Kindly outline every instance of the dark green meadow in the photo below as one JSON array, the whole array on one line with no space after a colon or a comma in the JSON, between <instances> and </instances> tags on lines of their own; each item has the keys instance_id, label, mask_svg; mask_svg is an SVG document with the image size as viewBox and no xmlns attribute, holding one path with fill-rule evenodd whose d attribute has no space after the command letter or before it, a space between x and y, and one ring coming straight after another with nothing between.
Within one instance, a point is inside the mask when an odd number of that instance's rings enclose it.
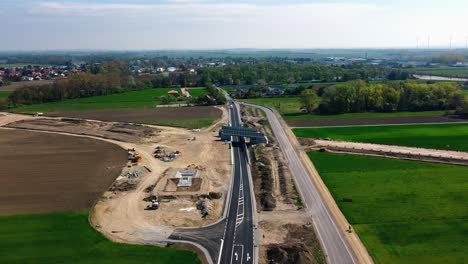
<instances>
[{"instance_id":1,"label":"dark green meadow","mask_svg":"<svg viewBox=\"0 0 468 264\"><path fill-rule=\"evenodd\" d=\"M96 231L88 224L88 212L62 212L57 213L30 215L0 216L0 263L18 264L31 263L39 264L62 263L70 263L131 264L151 263L164 264L183 264L192 263L197 264L202 263L194 252L169 248L165 248L150 246L130 245L111 242Z\"/></svg>"},{"instance_id":2,"label":"dark green meadow","mask_svg":"<svg viewBox=\"0 0 468 264\"><path fill-rule=\"evenodd\" d=\"M468 191L468 182L466 178L468 174L468 167L379 158L327 153L310 152L309 156L314 163L341 210L358 234L376 263L464 263L468 257L466 246L468 239ZM350 198L353 202L343 202L343 198Z\"/></svg>"},{"instance_id":3,"label":"dark green meadow","mask_svg":"<svg viewBox=\"0 0 468 264\"><path fill-rule=\"evenodd\" d=\"M337 127L297 128L293 130L297 137L322 138L329 138L335 140L372 143L381 144L440 149L464 151L468 151L468 123L458 123L454 124L435 124L413 125L395 125L373 126Z\"/></svg>"}]
</instances>

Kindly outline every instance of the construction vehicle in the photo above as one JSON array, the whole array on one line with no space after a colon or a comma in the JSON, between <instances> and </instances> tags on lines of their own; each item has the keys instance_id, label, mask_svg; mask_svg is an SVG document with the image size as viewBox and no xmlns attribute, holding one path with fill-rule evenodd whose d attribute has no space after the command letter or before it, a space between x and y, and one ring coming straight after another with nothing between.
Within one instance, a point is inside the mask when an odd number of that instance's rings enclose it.
<instances>
[{"instance_id":1,"label":"construction vehicle","mask_svg":"<svg viewBox=\"0 0 468 264\"><path fill-rule=\"evenodd\" d=\"M159 207L159 202L156 200L152 200L151 203L151 205L148 205L145 210L157 210Z\"/></svg>"},{"instance_id":2,"label":"construction vehicle","mask_svg":"<svg viewBox=\"0 0 468 264\"><path fill-rule=\"evenodd\" d=\"M141 156L134 150L136 149L127 149L128 156L128 160L129 160L133 163L137 163L141 160Z\"/></svg>"},{"instance_id":3,"label":"construction vehicle","mask_svg":"<svg viewBox=\"0 0 468 264\"><path fill-rule=\"evenodd\" d=\"M161 158L165 156L166 154L165 149L162 147L159 146L155 149L154 153L153 153L155 158Z\"/></svg>"}]
</instances>

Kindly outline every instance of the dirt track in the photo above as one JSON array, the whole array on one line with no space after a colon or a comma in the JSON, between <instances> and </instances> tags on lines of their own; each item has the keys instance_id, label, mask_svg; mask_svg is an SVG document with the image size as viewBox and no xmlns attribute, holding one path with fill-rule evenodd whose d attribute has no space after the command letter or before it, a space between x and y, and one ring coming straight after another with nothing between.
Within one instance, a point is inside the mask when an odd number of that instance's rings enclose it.
<instances>
[{"instance_id":1,"label":"dirt track","mask_svg":"<svg viewBox=\"0 0 468 264\"><path fill-rule=\"evenodd\" d=\"M25 116L19 116L15 119L10 116L12 115L8 115L0 119L0 125L2 124L2 120L6 120L7 126L13 128L47 131L56 132L63 132L82 135L94 136L114 140L126 142L145 142L149 140L159 132L159 130L153 127L141 126L137 125L117 123L118 124L94 121L88 121L65 118L38 118L20 119Z\"/></svg>"},{"instance_id":2,"label":"dirt track","mask_svg":"<svg viewBox=\"0 0 468 264\"><path fill-rule=\"evenodd\" d=\"M420 117L394 117L372 118L343 118L327 119L305 120L301 120L287 121L288 125L292 127L307 127L330 126L343 126L366 125L376 125L399 124L436 123L464 122L468 122L468 119L458 118L454 117L436 116L424 116Z\"/></svg>"},{"instance_id":3,"label":"dirt track","mask_svg":"<svg viewBox=\"0 0 468 264\"><path fill-rule=\"evenodd\" d=\"M401 154L407 155L416 159L424 160L425 157L434 159L437 161L445 162L449 163L454 160L459 162L468 161L468 153L466 152L431 149L420 148L390 145L375 144L354 142L333 141L323 140L313 140L316 148L320 148L324 147L339 151L355 153L364 153L369 152L369 154L382 153L382 155L388 155L388 153Z\"/></svg>"},{"instance_id":4,"label":"dirt track","mask_svg":"<svg viewBox=\"0 0 468 264\"><path fill-rule=\"evenodd\" d=\"M115 122L138 122L152 120L163 120L186 119L191 119L212 118L219 119L222 115L222 111L214 107L181 107L179 108L165 108L143 109L121 109L107 110L85 111L57 112L52 112L47 114L48 116L57 117L68 117Z\"/></svg>"},{"instance_id":5,"label":"dirt track","mask_svg":"<svg viewBox=\"0 0 468 264\"><path fill-rule=\"evenodd\" d=\"M126 152L121 148L113 144L88 138L82 138L46 133L0 129L0 191L0 215L35 213L57 211L89 209L93 203L110 185L120 173L126 162Z\"/></svg>"}]
</instances>

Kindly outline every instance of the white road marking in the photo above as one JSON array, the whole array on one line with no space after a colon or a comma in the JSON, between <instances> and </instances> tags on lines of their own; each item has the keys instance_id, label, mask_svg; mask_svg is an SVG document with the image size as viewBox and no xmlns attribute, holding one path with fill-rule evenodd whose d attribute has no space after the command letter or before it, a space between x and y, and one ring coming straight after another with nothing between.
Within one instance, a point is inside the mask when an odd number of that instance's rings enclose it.
<instances>
[{"instance_id":1,"label":"white road marking","mask_svg":"<svg viewBox=\"0 0 468 264\"><path fill-rule=\"evenodd\" d=\"M235 256L235 261L234 263L243 263L243 257L244 245L240 244L234 244L232 248L232 253L233 251L231 258L231 264L233 263L233 261L233 260ZM239 255L240 257L240 262L239 259Z\"/></svg>"}]
</instances>

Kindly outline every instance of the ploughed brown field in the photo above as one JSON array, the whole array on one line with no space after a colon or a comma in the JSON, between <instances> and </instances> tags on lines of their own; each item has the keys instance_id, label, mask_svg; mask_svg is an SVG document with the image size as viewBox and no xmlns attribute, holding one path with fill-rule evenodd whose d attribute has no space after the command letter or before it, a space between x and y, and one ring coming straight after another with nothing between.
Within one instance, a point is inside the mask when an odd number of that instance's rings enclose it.
<instances>
[{"instance_id":1,"label":"ploughed brown field","mask_svg":"<svg viewBox=\"0 0 468 264\"><path fill-rule=\"evenodd\" d=\"M66 117L88 119L115 122L139 122L155 120L169 120L184 119L182 120L194 119L211 118L216 119L221 118L222 114L221 110L214 107L159 107L161 108L143 109L121 109L101 110L81 111L59 112L51 112L47 114L47 116Z\"/></svg>"},{"instance_id":2,"label":"ploughed brown field","mask_svg":"<svg viewBox=\"0 0 468 264\"><path fill-rule=\"evenodd\" d=\"M93 139L46 133L15 130L0 130L0 215L22 214L87 209L91 207L100 194L108 188L119 174L126 163L127 157L125 150L113 144Z\"/></svg>"},{"instance_id":3,"label":"ploughed brown field","mask_svg":"<svg viewBox=\"0 0 468 264\"><path fill-rule=\"evenodd\" d=\"M25 87L36 86L52 84L55 81L51 80L42 80L38 81L28 81L12 82L11 84L4 86L0 86L0 91L13 91L17 89Z\"/></svg>"},{"instance_id":4,"label":"ploughed brown field","mask_svg":"<svg viewBox=\"0 0 468 264\"><path fill-rule=\"evenodd\" d=\"M370 118L345 118L327 119L295 120L287 121L288 125L295 127L307 127L330 126L346 126L369 125L406 124L433 123L439 123L462 122L468 122L468 119L454 117L438 116L415 116L413 117L392 117Z\"/></svg>"}]
</instances>

